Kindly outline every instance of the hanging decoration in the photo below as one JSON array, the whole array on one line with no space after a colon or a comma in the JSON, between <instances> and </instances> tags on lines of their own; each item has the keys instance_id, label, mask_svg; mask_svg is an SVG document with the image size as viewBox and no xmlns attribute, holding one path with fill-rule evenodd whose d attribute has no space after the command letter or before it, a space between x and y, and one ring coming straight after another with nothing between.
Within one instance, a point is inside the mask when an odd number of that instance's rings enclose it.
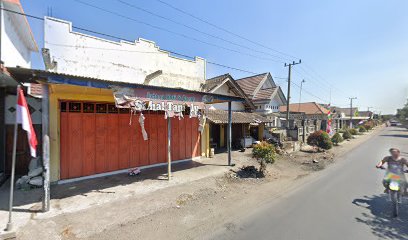
<instances>
[{"instance_id":1,"label":"hanging decoration","mask_svg":"<svg viewBox=\"0 0 408 240\"><path fill-rule=\"evenodd\" d=\"M146 131L145 128L144 122L145 118L142 112L141 111L139 118L139 122L140 124L143 137L143 138L146 142L148 140L148 136Z\"/></svg>"},{"instance_id":2,"label":"hanging decoration","mask_svg":"<svg viewBox=\"0 0 408 240\"><path fill-rule=\"evenodd\" d=\"M189 118L198 117L201 125L198 129L201 133L204 128L206 118L203 114L203 109L205 109L205 103L213 102L212 96L207 95L196 92L180 92L176 90L171 91L159 89L149 90L141 88L129 88L114 86L112 86L114 93L115 104L117 108L130 108L130 116L129 125L132 125L132 116L140 112L138 120L142 130L143 139L148 141L148 135L144 126L145 116L141 113L144 111L165 111L164 119L178 117L180 120L184 118L183 112L185 113L188 108Z\"/></svg>"},{"instance_id":3,"label":"hanging decoration","mask_svg":"<svg viewBox=\"0 0 408 240\"><path fill-rule=\"evenodd\" d=\"M334 134L333 133L332 126L332 115L331 111L329 110L327 114L327 127L326 132L330 135ZM330 105L329 104L329 108L330 110Z\"/></svg>"}]
</instances>

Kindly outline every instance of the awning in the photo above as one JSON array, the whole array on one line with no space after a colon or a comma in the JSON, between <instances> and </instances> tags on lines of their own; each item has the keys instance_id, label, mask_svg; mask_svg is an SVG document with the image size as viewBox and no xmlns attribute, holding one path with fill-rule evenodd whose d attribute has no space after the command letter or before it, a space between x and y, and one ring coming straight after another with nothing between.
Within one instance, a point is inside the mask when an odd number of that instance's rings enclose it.
<instances>
[{"instance_id":1,"label":"awning","mask_svg":"<svg viewBox=\"0 0 408 240\"><path fill-rule=\"evenodd\" d=\"M255 113L243 112L232 112L232 123L257 123L257 124L270 122L272 121L260 115ZM207 109L206 111L206 115L207 119L213 123L218 124L227 124L228 122L228 111Z\"/></svg>"},{"instance_id":2,"label":"awning","mask_svg":"<svg viewBox=\"0 0 408 240\"><path fill-rule=\"evenodd\" d=\"M17 81L37 83L38 82L44 82L52 84L63 84L87 87L110 89L117 87L131 89L138 89L137 96L143 95L142 97L151 99L154 98L147 95L150 93L154 93L160 97L163 96L167 97L169 94L156 94L159 93L172 93L171 97L177 96L195 98L195 102L200 102L208 104L235 101L242 102L246 100L244 98L219 94L209 93L199 91L189 90L181 88L172 88L160 86L148 85L135 83L117 82L108 80L58 73L35 69L19 68L8 68L11 74Z\"/></svg>"}]
</instances>

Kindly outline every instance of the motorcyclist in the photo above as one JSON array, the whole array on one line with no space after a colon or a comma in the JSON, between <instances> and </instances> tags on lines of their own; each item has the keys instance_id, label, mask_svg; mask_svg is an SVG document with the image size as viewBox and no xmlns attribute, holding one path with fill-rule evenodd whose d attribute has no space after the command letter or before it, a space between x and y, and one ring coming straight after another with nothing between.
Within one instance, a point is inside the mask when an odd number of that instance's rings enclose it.
<instances>
[{"instance_id":1,"label":"motorcyclist","mask_svg":"<svg viewBox=\"0 0 408 240\"><path fill-rule=\"evenodd\" d=\"M404 170L404 166L408 167L408 160L405 158L401 157L400 150L396 148L391 148L389 151L391 155L392 156L387 156L382 159L376 166L378 168L383 168L384 163L387 163L387 170L390 171L394 169L397 169L401 174L402 180L402 184L401 189L404 189L406 194L407 181L405 177ZM389 179L384 178L383 183L384 187L386 188L385 192L388 192L389 183Z\"/></svg>"}]
</instances>

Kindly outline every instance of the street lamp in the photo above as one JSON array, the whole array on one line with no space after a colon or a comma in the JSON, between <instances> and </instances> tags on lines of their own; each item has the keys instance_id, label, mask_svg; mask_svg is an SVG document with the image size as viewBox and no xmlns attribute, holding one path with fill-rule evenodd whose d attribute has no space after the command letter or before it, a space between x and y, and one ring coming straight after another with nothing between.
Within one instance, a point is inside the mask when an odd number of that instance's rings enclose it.
<instances>
[{"instance_id":1,"label":"street lamp","mask_svg":"<svg viewBox=\"0 0 408 240\"><path fill-rule=\"evenodd\" d=\"M348 99L350 99L350 120L349 127L352 128L353 110L352 112L353 100L358 98L356 97L352 97Z\"/></svg>"},{"instance_id":2,"label":"street lamp","mask_svg":"<svg viewBox=\"0 0 408 240\"><path fill-rule=\"evenodd\" d=\"M307 82L303 79L301 82L300 89L300 95L299 99L298 112L300 112L300 108L301 102L302 91L303 83Z\"/></svg>"}]
</instances>

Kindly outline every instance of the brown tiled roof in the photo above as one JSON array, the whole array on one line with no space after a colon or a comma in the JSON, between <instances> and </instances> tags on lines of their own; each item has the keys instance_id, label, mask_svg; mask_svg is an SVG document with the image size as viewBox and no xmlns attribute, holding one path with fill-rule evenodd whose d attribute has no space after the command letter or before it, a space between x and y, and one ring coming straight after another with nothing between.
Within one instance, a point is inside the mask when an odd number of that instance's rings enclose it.
<instances>
[{"instance_id":1,"label":"brown tiled roof","mask_svg":"<svg viewBox=\"0 0 408 240\"><path fill-rule=\"evenodd\" d=\"M245 92L244 92L229 73L221 75L206 80L206 82L203 87L203 91L207 92L211 92L219 86L225 81L223 80L229 79L228 83L232 88L231 90L238 96L244 97L246 101L244 103L246 106L252 109L256 109L253 103L249 98Z\"/></svg>"},{"instance_id":2,"label":"brown tiled roof","mask_svg":"<svg viewBox=\"0 0 408 240\"><path fill-rule=\"evenodd\" d=\"M328 110L319 104L318 104L315 102L309 102L305 103L299 103L301 104L297 103L290 104L290 112L303 112L306 114L327 114L328 112ZM287 108L285 104L284 106L280 106L280 112L286 112L287 110Z\"/></svg>"},{"instance_id":3,"label":"brown tiled roof","mask_svg":"<svg viewBox=\"0 0 408 240\"><path fill-rule=\"evenodd\" d=\"M274 93L277 88L267 88L265 89L260 89L253 98L253 100L260 100L271 99L272 94Z\"/></svg>"},{"instance_id":4,"label":"brown tiled roof","mask_svg":"<svg viewBox=\"0 0 408 240\"><path fill-rule=\"evenodd\" d=\"M204 85L203 90L206 92L208 92L212 90L222 82L226 79L225 78L229 76L229 74L222 74L224 75L217 76L206 80L205 84Z\"/></svg>"},{"instance_id":5,"label":"brown tiled roof","mask_svg":"<svg viewBox=\"0 0 408 240\"><path fill-rule=\"evenodd\" d=\"M268 73L258 74L260 75L251 76L249 77L236 80L236 81L238 84L247 95L251 98L253 97L253 94L255 90Z\"/></svg>"},{"instance_id":6,"label":"brown tiled roof","mask_svg":"<svg viewBox=\"0 0 408 240\"><path fill-rule=\"evenodd\" d=\"M243 112L232 112L232 123L260 123L271 122L268 119L255 113ZM217 124L223 124L228 123L228 112L224 110L223 110L210 109L206 110L206 116L208 119L210 121Z\"/></svg>"}]
</instances>

